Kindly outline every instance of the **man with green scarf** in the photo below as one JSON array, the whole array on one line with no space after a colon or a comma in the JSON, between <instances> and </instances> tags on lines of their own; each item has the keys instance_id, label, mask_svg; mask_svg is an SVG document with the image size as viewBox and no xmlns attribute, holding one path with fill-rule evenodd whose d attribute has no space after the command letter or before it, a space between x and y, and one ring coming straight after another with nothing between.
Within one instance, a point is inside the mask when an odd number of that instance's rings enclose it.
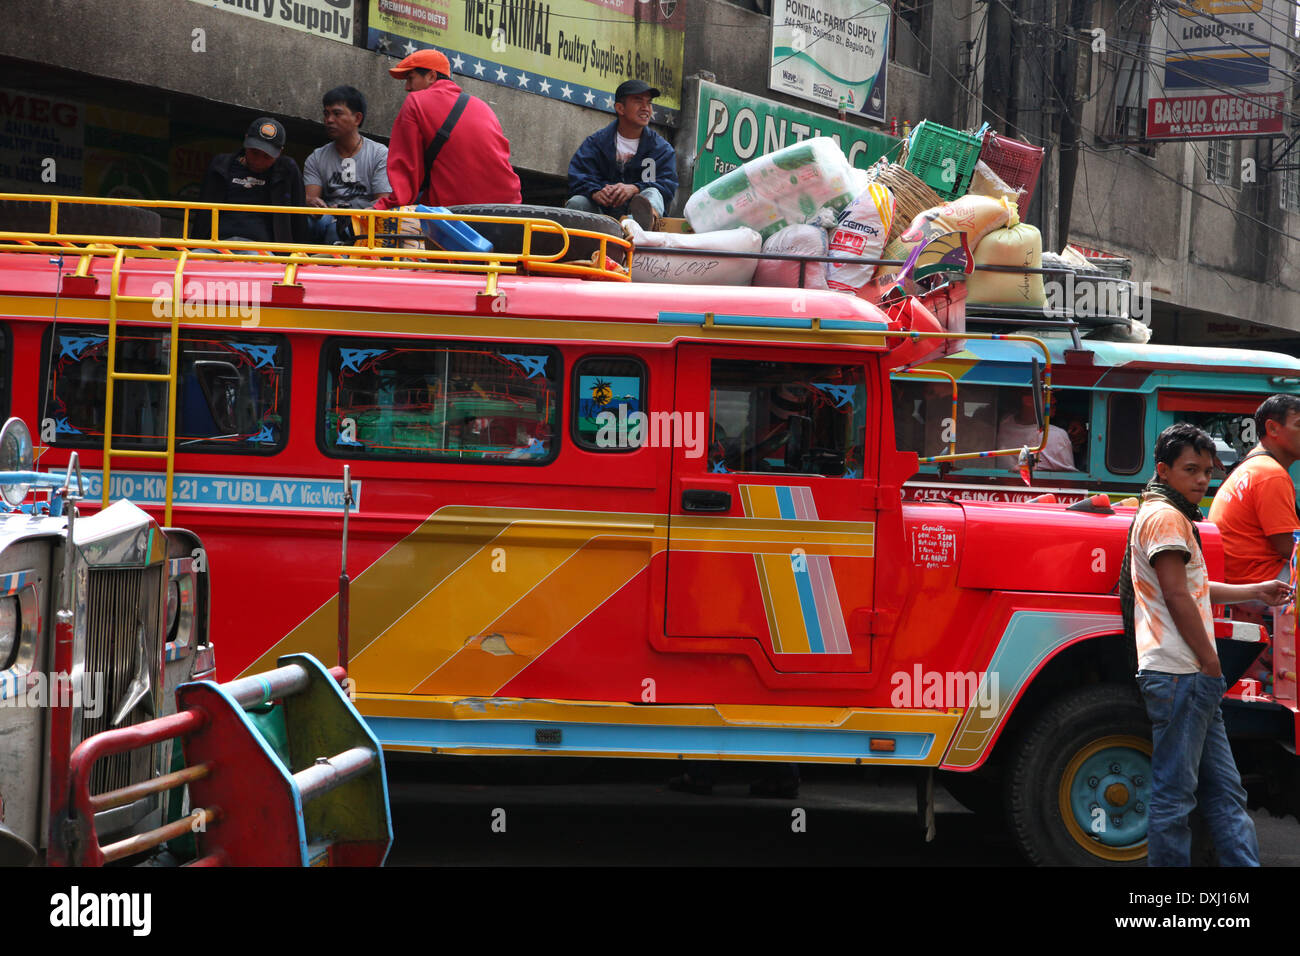
<instances>
[{"instance_id":1,"label":"man with green scarf","mask_svg":"<svg viewBox=\"0 0 1300 956\"><path fill-rule=\"evenodd\" d=\"M1204 519L1196 505L1206 493L1214 465L1214 443L1204 431L1183 422L1164 429L1155 446L1156 474L1144 492L1131 532L1121 577L1121 598L1127 631L1136 644L1139 683L1153 727L1152 782L1148 831L1148 863L1152 866L1189 866L1191 838L1187 815L1200 805L1223 866L1258 866L1258 846L1254 825L1246 810L1246 798L1224 729L1220 703L1226 689L1214 643L1211 604L1259 600L1270 605L1285 603L1290 588L1276 580L1234 586L1209 580L1196 522Z\"/></svg>"}]
</instances>

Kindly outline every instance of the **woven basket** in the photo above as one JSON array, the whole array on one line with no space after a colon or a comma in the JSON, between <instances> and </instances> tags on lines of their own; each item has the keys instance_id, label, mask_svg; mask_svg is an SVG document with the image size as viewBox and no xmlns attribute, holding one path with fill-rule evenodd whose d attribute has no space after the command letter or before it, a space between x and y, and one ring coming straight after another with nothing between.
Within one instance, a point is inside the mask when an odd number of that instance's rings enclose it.
<instances>
[{"instance_id":1,"label":"woven basket","mask_svg":"<svg viewBox=\"0 0 1300 956\"><path fill-rule=\"evenodd\" d=\"M944 200L920 179L896 163L887 163L881 160L867 170L868 182L878 182L888 187L895 198L895 213L888 239L893 240L909 227L915 217L927 209L945 204Z\"/></svg>"}]
</instances>

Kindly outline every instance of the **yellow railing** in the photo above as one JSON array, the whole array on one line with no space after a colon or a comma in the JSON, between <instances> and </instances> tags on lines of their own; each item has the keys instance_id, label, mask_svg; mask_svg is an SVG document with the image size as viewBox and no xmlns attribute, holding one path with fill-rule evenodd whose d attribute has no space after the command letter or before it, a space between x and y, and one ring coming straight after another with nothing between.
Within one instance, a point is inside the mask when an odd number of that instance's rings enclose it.
<instances>
[{"instance_id":1,"label":"yellow railing","mask_svg":"<svg viewBox=\"0 0 1300 956\"><path fill-rule=\"evenodd\" d=\"M285 266L284 285L295 285L300 265L353 266L487 275L484 294L496 294L496 275L528 273L623 281L631 279L632 243L626 238L565 227L541 218L423 213L407 210L328 210L317 208L48 196L0 193L0 201L18 201L49 206L49 231L42 233L0 230L0 252L80 254L76 275L89 275L93 270L91 260L125 249L132 258L179 258L182 254L190 261L267 262ZM207 217L213 235L219 235L221 213L250 212L312 216L327 214L361 223L355 246L264 242L248 242L194 237L189 234L197 226L196 213ZM402 247L404 241L421 239L415 234L405 236L378 229L383 220L447 220L468 223L512 224L522 226L522 248L519 253L476 252ZM180 211L181 237L146 237L90 235L59 231L60 211L70 206L118 206ZM591 263L564 261L575 236L596 241L598 248ZM536 236L558 236L562 248L547 256L533 251ZM613 250L623 250L624 265L609 267Z\"/></svg>"}]
</instances>

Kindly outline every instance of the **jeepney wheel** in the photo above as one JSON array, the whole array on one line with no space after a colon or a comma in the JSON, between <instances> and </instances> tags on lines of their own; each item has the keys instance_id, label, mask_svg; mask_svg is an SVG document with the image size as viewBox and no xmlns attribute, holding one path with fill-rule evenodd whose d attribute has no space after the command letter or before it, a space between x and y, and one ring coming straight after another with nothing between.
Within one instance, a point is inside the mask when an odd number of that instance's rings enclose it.
<instances>
[{"instance_id":1,"label":"jeepney wheel","mask_svg":"<svg viewBox=\"0 0 1300 956\"><path fill-rule=\"evenodd\" d=\"M559 207L499 204L477 204L448 207L453 214L532 218L550 220L565 228L599 233L623 239L624 233L618 221L608 216ZM471 222L468 225L493 244L495 252L515 255L523 250L523 226L514 224ZM589 260L598 250L599 240L571 235L569 247L562 261ZM534 255L550 256L559 252L563 243L559 236L538 232L531 239L531 250ZM626 264L624 249L609 244L606 254L621 266Z\"/></svg>"},{"instance_id":2,"label":"jeepney wheel","mask_svg":"<svg viewBox=\"0 0 1300 956\"><path fill-rule=\"evenodd\" d=\"M1022 853L1033 863L1040 865L1138 865L1145 862L1151 785L1151 727L1137 689L1109 683L1081 688L1069 693L1037 715L1012 752L1006 799L1010 830Z\"/></svg>"},{"instance_id":3,"label":"jeepney wheel","mask_svg":"<svg viewBox=\"0 0 1300 956\"><path fill-rule=\"evenodd\" d=\"M161 234L161 217L155 210L129 206L104 206L69 204L59 204L59 229L62 234L158 238ZM0 201L0 231L47 233L49 228L49 207L46 203L14 200Z\"/></svg>"}]
</instances>

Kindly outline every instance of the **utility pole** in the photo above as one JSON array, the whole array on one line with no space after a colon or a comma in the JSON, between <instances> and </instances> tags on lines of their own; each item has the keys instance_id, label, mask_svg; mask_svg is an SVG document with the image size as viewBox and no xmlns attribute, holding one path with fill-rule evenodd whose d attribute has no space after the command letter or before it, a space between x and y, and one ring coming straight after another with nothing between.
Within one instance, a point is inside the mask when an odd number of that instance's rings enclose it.
<instances>
[{"instance_id":1,"label":"utility pole","mask_svg":"<svg viewBox=\"0 0 1300 956\"><path fill-rule=\"evenodd\" d=\"M1069 241L1073 196L1080 157L1083 99L1078 88L1080 59L1091 55L1091 45L1084 37L1084 31L1091 26L1091 0L1060 0L1065 12L1062 21L1068 26L1068 36L1057 59L1057 87L1066 106L1061 116L1059 162L1059 222L1060 242L1062 246Z\"/></svg>"}]
</instances>

